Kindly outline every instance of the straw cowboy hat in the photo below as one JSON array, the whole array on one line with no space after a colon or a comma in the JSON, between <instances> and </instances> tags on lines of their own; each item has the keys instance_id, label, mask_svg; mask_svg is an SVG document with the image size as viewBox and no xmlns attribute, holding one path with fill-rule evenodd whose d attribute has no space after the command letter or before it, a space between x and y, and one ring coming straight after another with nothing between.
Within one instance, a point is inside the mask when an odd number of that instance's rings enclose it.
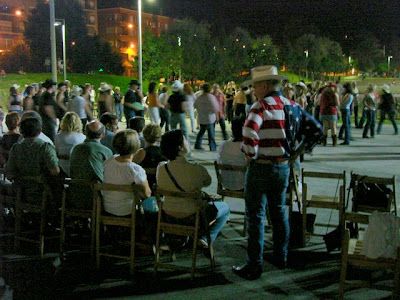
<instances>
[{"instance_id":1,"label":"straw cowboy hat","mask_svg":"<svg viewBox=\"0 0 400 300\"><path fill-rule=\"evenodd\" d=\"M303 90L305 94L308 90L307 86L304 84L306 83L304 83L300 81L301 82L299 82L295 85L303 89Z\"/></svg>"},{"instance_id":2,"label":"straw cowboy hat","mask_svg":"<svg viewBox=\"0 0 400 300\"><path fill-rule=\"evenodd\" d=\"M20 86L16 84L13 84L12 87L17 90L21 87Z\"/></svg>"},{"instance_id":3,"label":"straw cowboy hat","mask_svg":"<svg viewBox=\"0 0 400 300\"><path fill-rule=\"evenodd\" d=\"M242 85L247 85L253 84L257 82L269 80L287 80L289 79L285 76L281 75L278 74L278 70L276 66L272 65L265 65L267 66L262 66L256 67L251 70L251 75L252 79L250 80L245 81Z\"/></svg>"},{"instance_id":4,"label":"straw cowboy hat","mask_svg":"<svg viewBox=\"0 0 400 300\"><path fill-rule=\"evenodd\" d=\"M390 87L386 84L384 84L382 88L382 89L384 92L389 94L390 92L391 94Z\"/></svg>"},{"instance_id":5,"label":"straw cowboy hat","mask_svg":"<svg viewBox=\"0 0 400 300\"><path fill-rule=\"evenodd\" d=\"M80 96L82 91L82 87L81 89L78 85L73 85L73 86L70 92L71 96L75 97L76 96Z\"/></svg>"},{"instance_id":6,"label":"straw cowboy hat","mask_svg":"<svg viewBox=\"0 0 400 300\"><path fill-rule=\"evenodd\" d=\"M288 83L286 83L283 88L285 89L294 90L294 88L292 84Z\"/></svg>"},{"instance_id":7,"label":"straw cowboy hat","mask_svg":"<svg viewBox=\"0 0 400 300\"><path fill-rule=\"evenodd\" d=\"M101 82L100 87L98 90L101 92L110 91L111 89L111 87L105 82Z\"/></svg>"},{"instance_id":8,"label":"straw cowboy hat","mask_svg":"<svg viewBox=\"0 0 400 300\"><path fill-rule=\"evenodd\" d=\"M182 90L183 86L183 85L180 80L175 80L171 87L172 91L174 92L178 92Z\"/></svg>"}]
</instances>

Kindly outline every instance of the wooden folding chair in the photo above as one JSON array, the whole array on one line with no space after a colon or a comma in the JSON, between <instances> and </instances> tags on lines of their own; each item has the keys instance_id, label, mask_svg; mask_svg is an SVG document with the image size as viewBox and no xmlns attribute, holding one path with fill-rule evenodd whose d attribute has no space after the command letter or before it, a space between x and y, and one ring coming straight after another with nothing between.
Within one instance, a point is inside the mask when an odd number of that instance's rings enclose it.
<instances>
[{"instance_id":1,"label":"wooden folding chair","mask_svg":"<svg viewBox=\"0 0 400 300\"><path fill-rule=\"evenodd\" d=\"M340 230L343 232L344 228L344 220L343 216L345 209L345 199L346 177L346 172L340 173L316 172L302 170L302 213L303 221L302 230L303 234L302 236L303 248L306 243L306 235L323 236L322 234L316 234L311 232L307 232L307 208L317 208L338 210L339 218L338 222ZM327 194L319 195L310 193L309 191L307 181L311 178L318 179L318 185L322 185L328 181L328 180L336 182L336 192L334 189L331 194ZM315 226L336 227L334 225L319 223Z\"/></svg>"},{"instance_id":2,"label":"wooden folding chair","mask_svg":"<svg viewBox=\"0 0 400 300\"><path fill-rule=\"evenodd\" d=\"M371 283L360 282L359 280L355 281L346 280L347 270L348 266L355 266L368 269L387 270L394 270L394 284L393 293L394 299L400 299L400 248L397 249L397 258L379 258L375 259L369 258L362 254L361 254L363 247L363 241L360 239L350 239L350 231L346 229L342 243L342 248L341 269L339 291L339 300L344 298L345 285L348 285L362 287L372 287ZM345 213L344 217L345 221L352 222L358 224L369 224L369 215L357 213ZM387 287L381 286L375 286L379 289L387 289Z\"/></svg>"},{"instance_id":3,"label":"wooden folding chair","mask_svg":"<svg viewBox=\"0 0 400 300\"><path fill-rule=\"evenodd\" d=\"M356 207L355 207L353 202L353 211L371 213L376 210L382 212L394 212L395 215L397 215L397 182L396 184L397 177L395 176L388 178L376 177L366 176L358 174L351 172L351 180L350 185L353 189L353 196L357 189L358 184L362 181L364 183L368 184L372 184L383 185L391 189L389 197L389 201L385 205L379 206L379 199L376 199L376 202L374 202L374 205L370 205L361 203L358 203Z\"/></svg>"},{"instance_id":4,"label":"wooden folding chair","mask_svg":"<svg viewBox=\"0 0 400 300\"><path fill-rule=\"evenodd\" d=\"M155 260L154 271L156 275L159 267L180 270L190 272L192 281L194 277L196 266L197 243L199 236L200 224L205 227L201 228L206 232L208 242L211 266L213 272L215 263L214 258L214 250L211 241L209 228L210 224L207 219L205 213L205 205L201 191L187 192L177 192L161 189L157 189L155 193L159 206L157 230ZM190 268L160 262L160 238L162 232L168 234L173 234L181 236L189 236L193 238L192 263ZM164 220L164 214L173 213L189 213L185 209L185 202L187 199L191 199L197 203L196 209L190 212L193 213L194 221L192 225L181 225L179 222L179 218L175 218L176 222L168 220L169 221ZM164 201L161 197L167 197L168 202L168 197L172 197L176 200L182 201L182 211L169 211L164 211Z\"/></svg>"},{"instance_id":5,"label":"wooden folding chair","mask_svg":"<svg viewBox=\"0 0 400 300\"><path fill-rule=\"evenodd\" d=\"M15 249L18 251L21 241L37 244L39 247L40 257L43 257L44 251L44 245L45 239L52 239L59 238L59 235L55 236L45 236L45 230L48 205L50 199L53 199L50 188L43 180L41 177L33 177L26 176L22 177L15 178L15 184L17 188L16 214L15 231ZM31 213L35 213L40 215L39 237L36 239L28 237L29 233L27 232L22 232L22 216L24 212ZM41 204L33 204L25 202L23 198L27 196L25 190L27 183L35 183L43 188L41 196Z\"/></svg>"},{"instance_id":6,"label":"wooden folding chair","mask_svg":"<svg viewBox=\"0 0 400 300\"><path fill-rule=\"evenodd\" d=\"M66 217L70 217L83 219L87 220L90 219L91 232L90 253L93 258L95 255L95 251L96 229L95 223L96 217L96 198L94 192L94 183L86 180L83 180L66 178L64 181L64 188L62 202L61 218L60 239L60 255L62 256L64 252L65 245L66 225ZM71 186L80 187L84 187L92 191L92 195L81 195L91 197L92 201L92 209L81 209L72 207L67 204L70 196L69 190Z\"/></svg>"},{"instance_id":7,"label":"wooden folding chair","mask_svg":"<svg viewBox=\"0 0 400 300\"><path fill-rule=\"evenodd\" d=\"M244 189L240 190L229 190L224 187L221 172L224 171L241 172L245 173L247 169L247 166L237 166L222 164L220 164L216 161L214 161L214 165L218 182L217 187L217 194L222 196L222 201L224 201L226 197L237 198L245 200L245 196ZM230 211L231 214L236 214L245 216L245 211L233 210ZM246 236L246 230L247 226L246 222L246 218L244 216L243 225L243 236ZM232 222L231 220L228 222Z\"/></svg>"},{"instance_id":8,"label":"wooden folding chair","mask_svg":"<svg viewBox=\"0 0 400 300\"><path fill-rule=\"evenodd\" d=\"M6 210L9 210L9 213L14 215L15 217L15 204L17 200L17 195L14 191L12 187L12 184L6 185L6 181L7 179L4 168L0 168L0 180L3 181L2 184L2 190L0 193L0 231L2 231L6 228L4 228L5 222L4 218L6 213Z\"/></svg>"},{"instance_id":9,"label":"wooden folding chair","mask_svg":"<svg viewBox=\"0 0 400 300\"><path fill-rule=\"evenodd\" d=\"M131 275L134 271L135 255L135 232L136 210L136 206L140 204L140 197L139 193L144 189L138 185L125 185L103 184L95 184L94 188L97 201L96 202L96 264L98 269L100 266L100 259L102 256L122 259L130 261L130 269ZM101 232L101 225L131 228L130 229L130 255L128 256L113 254L106 252L101 252L100 236ZM127 192L132 194L133 201L132 208L132 212L130 216L122 216L124 217L103 214L103 210L102 199L101 195L104 191Z\"/></svg>"}]
</instances>

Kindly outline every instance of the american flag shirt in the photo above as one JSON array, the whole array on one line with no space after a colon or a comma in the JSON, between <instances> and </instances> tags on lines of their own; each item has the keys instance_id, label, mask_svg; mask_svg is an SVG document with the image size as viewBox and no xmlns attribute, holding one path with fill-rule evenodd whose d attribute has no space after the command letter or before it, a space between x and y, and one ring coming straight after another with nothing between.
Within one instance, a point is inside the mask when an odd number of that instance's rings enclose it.
<instances>
[{"instance_id":1,"label":"american flag shirt","mask_svg":"<svg viewBox=\"0 0 400 300\"><path fill-rule=\"evenodd\" d=\"M278 162L287 160L298 151L310 153L321 138L323 133L321 124L316 120L296 103L284 97L281 92L271 92L265 96L265 98L254 103L250 110L243 129L243 142L241 146L242 151L248 156L257 159L269 160Z\"/></svg>"}]
</instances>

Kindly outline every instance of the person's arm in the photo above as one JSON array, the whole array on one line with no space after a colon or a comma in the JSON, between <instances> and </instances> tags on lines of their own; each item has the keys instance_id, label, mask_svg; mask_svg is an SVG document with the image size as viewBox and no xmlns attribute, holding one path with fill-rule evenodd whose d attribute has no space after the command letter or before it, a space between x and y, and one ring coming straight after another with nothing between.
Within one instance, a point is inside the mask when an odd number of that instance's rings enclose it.
<instances>
[{"instance_id":1,"label":"person's arm","mask_svg":"<svg viewBox=\"0 0 400 300\"><path fill-rule=\"evenodd\" d=\"M85 101L85 111L87 115L87 117L91 120L93 120L94 119L92 111L90 107L90 106L89 102Z\"/></svg>"},{"instance_id":2,"label":"person's arm","mask_svg":"<svg viewBox=\"0 0 400 300\"><path fill-rule=\"evenodd\" d=\"M59 172L60 174L59 164L55 148L51 145L47 143L45 145L44 162L46 165L49 171L52 176L58 176Z\"/></svg>"},{"instance_id":3,"label":"person's arm","mask_svg":"<svg viewBox=\"0 0 400 300\"><path fill-rule=\"evenodd\" d=\"M342 98L340 102L340 105L345 105L347 102L350 96L350 94L347 94L343 97Z\"/></svg>"},{"instance_id":4,"label":"person's arm","mask_svg":"<svg viewBox=\"0 0 400 300\"><path fill-rule=\"evenodd\" d=\"M156 106L160 108L164 108L164 105L161 104L159 100L159 96L157 92L155 95L156 99L155 98L156 104Z\"/></svg>"},{"instance_id":5,"label":"person's arm","mask_svg":"<svg viewBox=\"0 0 400 300\"><path fill-rule=\"evenodd\" d=\"M144 199L149 198L151 195L151 190L148 183L148 180L146 180L142 183L138 185L144 189L140 192L139 191L140 196Z\"/></svg>"},{"instance_id":6,"label":"person's arm","mask_svg":"<svg viewBox=\"0 0 400 300\"><path fill-rule=\"evenodd\" d=\"M243 128L243 142L241 146L241 150L245 153L247 162L248 161L249 163L256 154L256 150L258 147L260 139L258 133L259 128L262 126L264 119L263 113L259 102L256 102L253 106L253 108L249 113L247 119Z\"/></svg>"},{"instance_id":7,"label":"person's arm","mask_svg":"<svg viewBox=\"0 0 400 300\"><path fill-rule=\"evenodd\" d=\"M146 155L146 152L142 147L134 156L132 160L132 162L137 163L135 164L139 164L145 159Z\"/></svg>"},{"instance_id":8,"label":"person's arm","mask_svg":"<svg viewBox=\"0 0 400 300\"><path fill-rule=\"evenodd\" d=\"M338 93L335 93L335 106L340 106L339 96Z\"/></svg>"},{"instance_id":9,"label":"person's arm","mask_svg":"<svg viewBox=\"0 0 400 300\"><path fill-rule=\"evenodd\" d=\"M45 105L44 108L46 115L54 121L56 122L56 116L54 106L50 105Z\"/></svg>"},{"instance_id":10,"label":"person's arm","mask_svg":"<svg viewBox=\"0 0 400 300\"><path fill-rule=\"evenodd\" d=\"M9 108L11 105L11 96L9 96L7 100L7 101L6 105L8 109L9 109Z\"/></svg>"}]
</instances>

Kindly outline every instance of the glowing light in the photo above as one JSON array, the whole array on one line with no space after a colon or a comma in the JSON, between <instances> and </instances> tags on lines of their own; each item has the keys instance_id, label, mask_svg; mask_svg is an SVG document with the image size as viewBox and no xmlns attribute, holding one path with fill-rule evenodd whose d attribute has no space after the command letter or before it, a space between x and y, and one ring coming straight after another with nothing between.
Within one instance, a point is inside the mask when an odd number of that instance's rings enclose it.
<instances>
[{"instance_id":1,"label":"glowing light","mask_svg":"<svg viewBox=\"0 0 400 300\"><path fill-rule=\"evenodd\" d=\"M71 45L74 46L76 45L76 42L74 41L72 41Z\"/></svg>"},{"instance_id":2,"label":"glowing light","mask_svg":"<svg viewBox=\"0 0 400 300\"><path fill-rule=\"evenodd\" d=\"M239 39L237 37L236 42L239 42Z\"/></svg>"},{"instance_id":3,"label":"glowing light","mask_svg":"<svg viewBox=\"0 0 400 300\"><path fill-rule=\"evenodd\" d=\"M134 44L132 42L130 45L130 48L134 48Z\"/></svg>"},{"instance_id":4,"label":"glowing light","mask_svg":"<svg viewBox=\"0 0 400 300\"><path fill-rule=\"evenodd\" d=\"M244 45L241 47L246 48L246 46Z\"/></svg>"},{"instance_id":5,"label":"glowing light","mask_svg":"<svg viewBox=\"0 0 400 300\"><path fill-rule=\"evenodd\" d=\"M18 16L21 16L22 14L23 13L19 10L18 10L14 13Z\"/></svg>"},{"instance_id":6,"label":"glowing light","mask_svg":"<svg viewBox=\"0 0 400 300\"><path fill-rule=\"evenodd\" d=\"M133 24L128 24L129 29L130 28L133 28Z\"/></svg>"},{"instance_id":7,"label":"glowing light","mask_svg":"<svg viewBox=\"0 0 400 300\"><path fill-rule=\"evenodd\" d=\"M351 72L353 76L355 72L355 68L354 69L353 67Z\"/></svg>"}]
</instances>

